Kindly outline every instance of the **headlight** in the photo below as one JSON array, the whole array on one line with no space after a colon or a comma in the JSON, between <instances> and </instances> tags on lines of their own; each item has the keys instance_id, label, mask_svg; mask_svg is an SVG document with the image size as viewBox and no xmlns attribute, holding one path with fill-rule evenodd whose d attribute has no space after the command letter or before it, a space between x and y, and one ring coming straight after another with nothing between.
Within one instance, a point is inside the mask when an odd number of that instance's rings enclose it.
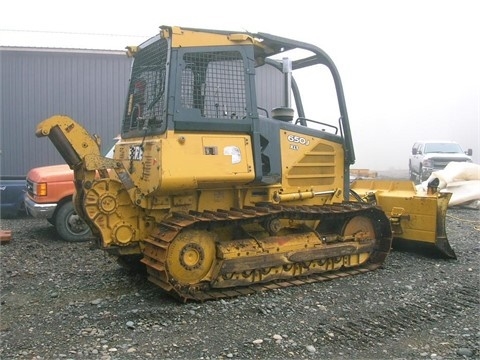
<instances>
[{"instance_id":1,"label":"headlight","mask_svg":"<svg viewBox=\"0 0 480 360\"><path fill-rule=\"evenodd\" d=\"M423 160L422 164L424 168L425 167L428 168L432 168L434 167L434 163L433 160L429 159L425 159L427 160Z\"/></svg>"}]
</instances>

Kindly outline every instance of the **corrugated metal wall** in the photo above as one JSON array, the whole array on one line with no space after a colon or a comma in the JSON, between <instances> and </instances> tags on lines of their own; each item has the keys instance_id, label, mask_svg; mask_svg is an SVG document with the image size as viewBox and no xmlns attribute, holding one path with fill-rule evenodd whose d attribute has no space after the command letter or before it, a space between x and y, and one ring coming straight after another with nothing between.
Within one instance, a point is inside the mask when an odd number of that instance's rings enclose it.
<instances>
[{"instance_id":1,"label":"corrugated metal wall","mask_svg":"<svg viewBox=\"0 0 480 360\"><path fill-rule=\"evenodd\" d=\"M89 132L100 135L102 140L102 149L105 153L113 142L112 138L119 134L130 72L131 60L123 52L113 51L0 47L0 127L1 131L0 154L0 175L25 175L31 168L45 165L65 163L48 138L36 138L35 133L36 125L44 119L56 114L66 114L82 124Z\"/></svg>"}]
</instances>

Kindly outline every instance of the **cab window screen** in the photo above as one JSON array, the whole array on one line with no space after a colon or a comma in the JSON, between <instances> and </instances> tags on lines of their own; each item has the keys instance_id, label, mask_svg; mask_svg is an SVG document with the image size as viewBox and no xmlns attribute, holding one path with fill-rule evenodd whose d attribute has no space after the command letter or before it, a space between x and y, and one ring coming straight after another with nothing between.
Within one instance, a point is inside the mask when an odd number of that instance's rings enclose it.
<instances>
[{"instance_id":1,"label":"cab window screen","mask_svg":"<svg viewBox=\"0 0 480 360\"><path fill-rule=\"evenodd\" d=\"M129 89L127 106L123 122L123 132L160 128L165 120L164 118L165 98L166 70L167 64L167 42L164 40L160 40L141 50L135 57Z\"/></svg>"},{"instance_id":2,"label":"cab window screen","mask_svg":"<svg viewBox=\"0 0 480 360\"><path fill-rule=\"evenodd\" d=\"M215 118L229 118L231 119L242 118L246 116L245 84L245 73L243 61L240 52L204 52L200 53L186 53L183 58L185 65L184 69L182 73L181 94L182 107L192 109L198 109L202 117Z\"/></svg>"}]
</instances>

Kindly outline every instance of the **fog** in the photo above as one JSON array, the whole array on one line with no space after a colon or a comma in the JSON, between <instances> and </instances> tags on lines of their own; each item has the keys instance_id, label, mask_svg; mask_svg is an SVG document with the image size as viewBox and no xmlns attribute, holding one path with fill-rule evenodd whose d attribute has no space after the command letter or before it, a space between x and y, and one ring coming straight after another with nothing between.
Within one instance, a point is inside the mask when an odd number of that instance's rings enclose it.
<instances>
[{"instance_id":1,"label":"fog","mask_svg":"<svg viewBox=\"0 0 480 360\"><path fill-rule=\"evenodd\" d=\"M424 139L457 140L465 150L472 148L474 162L480 163L480 48L479 43L480 25L476 0L438 1L433 0L373 1L340 0L336 1L257 1L245 0L241 2L185 0L181 2L138 1L130 3L86 0L79 2L26 0L2 3L2 23L0 27L0 46L56 47L123 50L125 46L138 44L157 33L159 25L167 25L270 33L315 44L327 52L335 62L342 78L355 146L356 162L354 167L378 170L407 169L409 152L414 141Z\"/></svg>"}]
</instances>

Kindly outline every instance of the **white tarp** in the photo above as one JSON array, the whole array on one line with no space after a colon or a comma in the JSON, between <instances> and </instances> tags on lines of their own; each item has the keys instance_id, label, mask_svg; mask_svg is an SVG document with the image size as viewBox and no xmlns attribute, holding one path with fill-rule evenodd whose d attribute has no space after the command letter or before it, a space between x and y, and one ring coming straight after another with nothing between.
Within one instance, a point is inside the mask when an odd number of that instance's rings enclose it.
<instances>
[{"instance_id":1,"label":"white tarp","mask_svg":"<svg viewBox=\"0 0 480 360\"><path fill-rule=\"evenodd\" d=\"M417 185L417 192L422 193L426 193L427 191L428 183L437 178L439 182L438 190L444 192L451 192L452 196L448 206L464 205L473 208L480 209L480 165L478 164L463 162L449 162L445 168L445 169L433 172L430 177L419 185Z\"/></svg>"}]
</instances>

